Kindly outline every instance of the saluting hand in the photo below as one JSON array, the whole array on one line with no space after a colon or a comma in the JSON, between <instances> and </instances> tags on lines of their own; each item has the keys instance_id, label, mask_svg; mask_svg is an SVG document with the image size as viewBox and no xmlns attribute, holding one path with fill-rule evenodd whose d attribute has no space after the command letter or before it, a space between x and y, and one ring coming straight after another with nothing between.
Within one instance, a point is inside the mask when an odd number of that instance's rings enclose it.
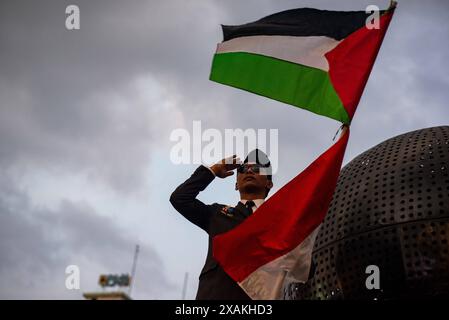
<instances>
[{"instance_id":1,"label":"saluting hand","mask_svg":"<svg viewBox=\"0 0 449 320\"><path fill-rule=\"evenodd\" d=\"M212 166L210 169L214 172L216 176L221 178L225 178L234 174L234 169L238 168L241 164L241 162L239 158L235 155L231 157L225 158Z\"/></svg>"}]
</instances>

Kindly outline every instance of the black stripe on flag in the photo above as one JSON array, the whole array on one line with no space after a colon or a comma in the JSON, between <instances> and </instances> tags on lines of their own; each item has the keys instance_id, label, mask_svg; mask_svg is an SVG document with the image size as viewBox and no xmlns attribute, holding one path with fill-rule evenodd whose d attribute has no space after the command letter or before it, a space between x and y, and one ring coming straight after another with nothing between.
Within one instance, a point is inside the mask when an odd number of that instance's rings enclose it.
<instances>
[{"instance_id":1,"label":"black stripe on flag","mask_svg":"<svg viewBox=\"0 0 449 320\"><path fill-rule=\"evenodd\" d=\"M343 39L364 25L367 18L373 13L367 13L364 11L331 11L308 8L302 8L284 11L267 16L257 21L237 26L230 26L222 25L224 41L240 37L262 35L308 36L326 36L338 40ZM381 9L380 16L386 11Z\"/></svg>"}]
</instances>

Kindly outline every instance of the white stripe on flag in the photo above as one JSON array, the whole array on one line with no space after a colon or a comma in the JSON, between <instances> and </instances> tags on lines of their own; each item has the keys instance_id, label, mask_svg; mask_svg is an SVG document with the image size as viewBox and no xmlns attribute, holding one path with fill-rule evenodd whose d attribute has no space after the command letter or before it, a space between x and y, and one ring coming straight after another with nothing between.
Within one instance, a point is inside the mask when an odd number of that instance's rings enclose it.
<instances>
[{"instance_id":1,"label":"white stripe on flag","mask_svg":"<svg viewBox=\"0 0 449 320\"><path fill-rule=\"evenodd\" d=\"M313 246L319 229L321 225L319 225L308 237L295 248L286 254L260 267L239 283L243 290L254 300L274 300L282 298L282 290L285 284L293 282L307 282L310 270Z\"/></svg>"},{"instance_id":2,"label":"white stripe on flag","mask_svg":"<svg viewBox=\"0 0 449 320\"><path fill-rule=\"evenodd\" d=\"M324 54L336 47L341 42L331 38L323 36L295 37L294 36L250 36L235 38L218 44L217 49L217 53L235 52L246 52L268 56L320 69L325 71L329 71L329 64Z\"/></svg>"}]
</instances>

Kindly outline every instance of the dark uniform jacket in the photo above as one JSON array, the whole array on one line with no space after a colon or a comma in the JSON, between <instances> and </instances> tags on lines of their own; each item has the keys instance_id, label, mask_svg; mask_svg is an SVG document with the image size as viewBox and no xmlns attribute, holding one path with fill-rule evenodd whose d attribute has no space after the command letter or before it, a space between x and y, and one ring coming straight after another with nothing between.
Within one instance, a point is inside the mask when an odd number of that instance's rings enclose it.
<instances>
[{"instance_id":1,"label":"dark uniform jacket","mask_svg":"<svg viewBox=\"0 0 449 320\"><path fill-rule=\"evenodd\" d=\"M215 203L211 205L207 205L196 199L199 192L204 190L215 177L209 169L201 165L191 176L172 193L170 200L175 209L191 222L198 226L209 234L209 243L206 261L199 277L199 285L196 299L201 300L205 299L210 300L224 299L239 300L249 300L250 298L233 279L228 276L222 268L212 256L212 241L214 236L232 229L238 225L251 214L241 202L235 207L229 207L221 204Z\"/></svg>"}]
</instances>

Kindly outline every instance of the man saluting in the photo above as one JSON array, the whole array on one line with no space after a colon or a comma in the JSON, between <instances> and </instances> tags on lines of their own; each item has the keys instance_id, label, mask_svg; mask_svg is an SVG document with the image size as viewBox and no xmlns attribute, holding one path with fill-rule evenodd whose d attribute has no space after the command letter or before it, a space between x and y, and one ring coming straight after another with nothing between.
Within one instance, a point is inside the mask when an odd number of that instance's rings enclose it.
<instances>
[{"instance_id":1,"label":"man saluting","mask_svg":"<svg viewBox=\"0 0 449 320\"><path fill-rule=\"evenodd\" d=\"M241 223L261 206L273 185L270 162L266 154L256 149L250 152L242 164L236 156L223 160L209 168L201 165L193 174L172 193L170 200L175 209L187 219L208 233L209 237L208 251L205 264L200 274L198 291L196 296L196 300L218 300L222 299L237 300L249 300L250 298L233 279L229 277L212 256L212 240L214 236L229 231ZM197 199L198 194L206 188L216 177L225 178L234 174L233 169L237 169L237 176L235 188L240 194L240 200L236 206L232 207L216 203L207 205Z\"/></svg>"}]
</instances>

